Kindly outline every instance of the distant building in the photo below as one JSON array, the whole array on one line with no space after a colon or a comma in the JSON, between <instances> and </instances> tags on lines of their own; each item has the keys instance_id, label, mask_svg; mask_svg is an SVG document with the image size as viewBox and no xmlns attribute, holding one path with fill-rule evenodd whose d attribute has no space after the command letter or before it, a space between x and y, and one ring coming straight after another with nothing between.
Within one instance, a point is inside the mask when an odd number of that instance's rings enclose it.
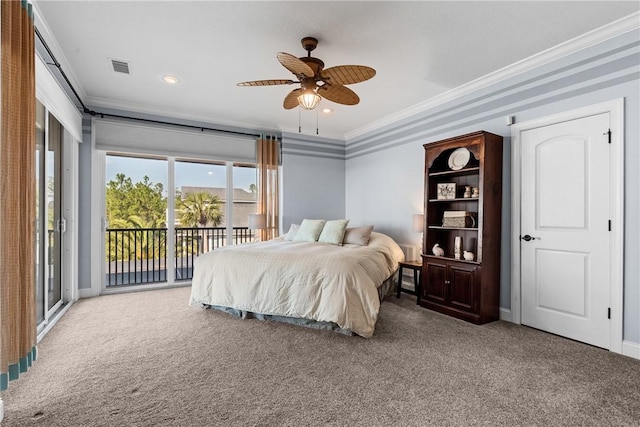
<instances>
[{"instance_id":1,"label":"distant building","mask_svg":"<svg viewBox=\"0 0 640 427\"><path fill-rule=\"evenodd\" d=\"M248 215L256 213L257 207L257 193L253 193L240 188L233 188L233 209L234 227L248 227ZM192 193L205 192L213 196L217 196L221 201L220 207L223 214L223 219L219 227L226 227L227 223L226 207L227 201L226 188L212 187L182 186L180 190L183 199L186 194ZM175 222L178 222L177 217Z\"/></svg>"}]
</instances>

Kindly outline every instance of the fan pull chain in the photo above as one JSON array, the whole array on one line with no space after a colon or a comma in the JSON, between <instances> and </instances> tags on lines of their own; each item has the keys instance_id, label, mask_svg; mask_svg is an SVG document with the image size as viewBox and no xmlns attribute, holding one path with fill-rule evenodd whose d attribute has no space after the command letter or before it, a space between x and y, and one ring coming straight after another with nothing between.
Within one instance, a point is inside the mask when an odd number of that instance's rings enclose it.
<instances>
[{"instance_id":1,"label":"fan pull chain","mask_svg":"<svg viewBox=\"0 0 640 427\"><path fill-rule=\"evenodd\" d=\"M299 112L298 116L300 117L298 117L299 121L299 133L301 133L301 109L302 108L298 107L298 114Z\"/></svg>"},{"instance_id":2,"label":"fan pull chain","mask_svg":"<svg viewBox=\"0 0 640 427\"><path fill-rule=\"evenodd\" d=\"M319 135L318 126L319 119L318 118L319 114L318 112L318 108L316 108L316 135Z\"/></svg>"}]
</instances>

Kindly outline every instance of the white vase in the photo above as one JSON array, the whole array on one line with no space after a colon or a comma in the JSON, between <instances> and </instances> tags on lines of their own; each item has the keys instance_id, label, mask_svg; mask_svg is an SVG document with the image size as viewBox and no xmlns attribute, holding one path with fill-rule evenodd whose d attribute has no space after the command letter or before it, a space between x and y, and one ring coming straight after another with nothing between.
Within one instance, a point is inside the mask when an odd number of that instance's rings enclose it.
<instances>
[{"instance_id":1,"label":"white vase","mask_svg":"<svg viewBox=\"0 0 640 427\"><path fill-rule=\"evenodd\" d=\"M454 240L454 258L457 259L462 259L462 237L458 236L456 236Z\"/></svg>"},{"instance_id":2,"label":"white vase","mask_svg":"<svg viewBox=\"0 0 640 427\"><path fill-rule=\"evenodd\" d=\"M469 251L463 251L463 258L468 261L473 261L474 259L474 253Z\"/></svg>"},{"instance_id":3,"label":"white vase","mask_svg":"<svg viewBox=\"0 0 640 427\"><path fill-rule=\"evenodd\" d=\"M433 246L432 251L435 256L444 256L444 251L437 243Z\"/></svg>"}]
</instances>

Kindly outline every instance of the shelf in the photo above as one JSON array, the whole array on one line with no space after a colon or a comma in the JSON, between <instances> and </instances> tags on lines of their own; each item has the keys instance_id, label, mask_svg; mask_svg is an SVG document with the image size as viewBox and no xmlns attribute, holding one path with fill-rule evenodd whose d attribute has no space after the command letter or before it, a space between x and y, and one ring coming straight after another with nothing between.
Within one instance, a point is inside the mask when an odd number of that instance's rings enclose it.
<instances>
[{"instance_id":1,"label":"shelf","mask_svg":"<svg viewBox=\"0 0 640 427\"><path fill-rule=\"evenodd\" d=\"M423 233L420 305L433 310L478 324L499 319L501 242L502 204L503 137L486 132L480 131L425 144L424 197L424 207L425 221ZM451 170L449 161L454 152L464 148L470 152L469 161L460 170ZM462 218L451 221L443 215L448 211L469 212L475 219L475 223ZM475 259L470 261L454 258L456 241L460 250L474 253ZM467 189L474 189L478 197L463 197ZM440 247L443 256L435 256L432 251L436 244ZM453 198L440 200L445 194ZM452 228L451 224L464 226Z\"/></svg>"},{"instance_id":2,"label":"shelf","mask_svg":"<svg viewBox=\"0 0 640 427\"><path fill-rule=\"evenodd\" d=\"M431 203L432 202L438 203L457 202L469 202L474 201L476 202L480 199L477 197L475 198L464 198L444 199L431 199L427 200Z\"/></svg>"},{"instance_id":3,"label":"shelf","mask_svg":"<svg viewBox=\"0 0 640 427\"><path fill-rule=\"evenodd\" d=\"M478 231L478 227L453 227L435 226L432 225L428 226L428 229L441 230L457 230L474 231Z\"/></svg>"},{"instance_id":4,"label":"shelf","mask_svg":"<svg viewBox=\"0 0 640 427\"><path fill-rule=\"evenodd\" d=\"M458 170L451 170L439 172L434 172L427 174L431 177L446 176L454 176L465 175L476 174L480 172L480 168L478 167L473 167L471 168L466 168Z\"/></svg>"},{"instance_id":5,"label":"shelf","mask_svg":"<svg viewBox=\"0 0 640 427\"><path fill-rule=\"evenodd\" d=\"M452 261L469 264L476 265L480 265L481 263L475 260L474 261L470 261L462 259L457 259L453 257L447 256L438 256L427 254L423 254L423 256L434 259L441 260Z\"/></svg>"}]
</instances>

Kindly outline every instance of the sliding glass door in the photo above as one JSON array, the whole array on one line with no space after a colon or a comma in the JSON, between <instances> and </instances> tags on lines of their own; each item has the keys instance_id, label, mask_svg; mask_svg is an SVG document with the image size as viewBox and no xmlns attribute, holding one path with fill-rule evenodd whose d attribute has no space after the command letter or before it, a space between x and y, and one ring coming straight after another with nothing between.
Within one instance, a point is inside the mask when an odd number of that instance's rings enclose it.
<instances>
[{"instance_id":1,"label":"sliding glass door","mask_svg":"<svg viewBox=\"0 0 640 427\"><path fill-rule=\"evenodd\" d=\"M103 289L110 290L136 285L169 284L193 278L193 262L198 255L226 245L246 243L253 240L253 230L248 230L248 215L256 212L256 165L194 159L158 158L106 152L105 226L105 280Z\"/></svg>"},{"instance_id":2,"label":"sliding glass door","mask_svg":"<svg viewBox=\"0 0 640 427\"><path fill-rule=\"evenodd\" d=\"M36 154L35 158L36 204L36 224L35 245L36 259L35 284L37 308L36 314L39 326L44 325L47 321L63 304L62 273L62 238L66 228L66 224L62 214L62 184L63 134L64 130L61 124L54 116L47 112L44 106L38 101L36 107Z\"/></svg>"}]
</instances>

